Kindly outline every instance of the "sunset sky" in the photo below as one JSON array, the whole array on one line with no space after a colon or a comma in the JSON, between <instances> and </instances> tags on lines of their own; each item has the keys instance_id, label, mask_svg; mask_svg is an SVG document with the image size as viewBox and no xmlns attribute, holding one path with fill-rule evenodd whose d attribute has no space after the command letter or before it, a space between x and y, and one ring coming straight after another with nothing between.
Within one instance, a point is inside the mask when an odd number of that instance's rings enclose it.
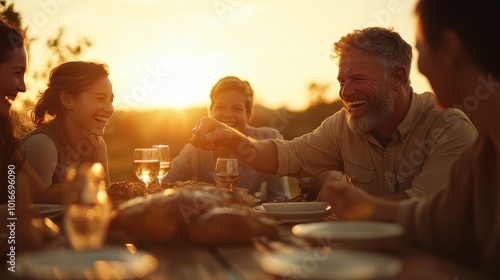
<instances>
[{"instance_id":1,"label":"sunset sky","mask_svg":"<svg viewBox=\"0 0 500 280\"><path fill-rule=\"evenodd\" d=\"M333 43L346 33L368 26L393 26L411 45L415 43L416 18L413 13L416 0L378 0L374 1L356 0L181 0L39 0L15 0L15 7L21 14L30 31L28 35L37 37L38 41L31 48L30 67L34 69L43 64L45 39L56 34L59 27L65 27L67 42L85 35L94 45L82 55L82 59L108 63L111 72L110 76L116 97L115 107L119 109L146 109L165 106L180 108L187 106L207 106L210 89L217 80L226 75L234 75L249 81L254 89L256 102L272 108L286 107L297 110L308 106L307 86L311 82L331 84L327 100L338 98L337 68L335 62L329 59ZM411 78L416 92L428 91L430 87L414 63ZM30 83L30 93L43 88L43 83Z\"/></svg>"}]
</instances>

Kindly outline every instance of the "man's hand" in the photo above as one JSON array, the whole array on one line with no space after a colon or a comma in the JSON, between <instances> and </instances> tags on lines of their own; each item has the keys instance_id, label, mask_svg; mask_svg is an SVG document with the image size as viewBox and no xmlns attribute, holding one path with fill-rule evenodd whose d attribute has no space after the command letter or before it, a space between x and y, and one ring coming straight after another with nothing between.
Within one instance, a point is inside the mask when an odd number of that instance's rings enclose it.
<instances>
[{"instance_id":1,"label":"man's hand","mask_svg":"<svg viewBox=\"0 0 500 280\"><path fill-rule=\"evenodd\" d=\"M396 202L386 201L374 197L359 189L357 189L350 184L340 181L327 181L318 195L318 201L325 201L329 203L334 211L340 219L349 220L373 220L389 222L395 222L399 204Z\"/></svg>"},{"instance_id":2,"label":"man's hand","mask_svg":"<svg viewBox=\"0 0 500 280\"><path fill-rule=\"evenodd\" d=\"M195 127L192 132L192 137L189 142L194 146L206 150L215 150L222 147L226 147L232 139L234 133L237 133L237 131L223 123L216 120L208 117L204 117L198 121Z\"/></svg>"},{"instance_id":3,"label":"man's hand","mask_svg":"<svg viewBox=\"0 0 500 280\"><path fill-rule=\"evenodd\" d=\"M340 181L327 181L318 195L317 201L325 201L329 203L334 211L340 219L351 220L364 220L371 219L373 215L373 198L364 192L356 189L350 184Z\"/></svg>"},{"instance_id":4,"label":"man's hand","mask_svg":"<svg viewBox=\"0 0 500 280\"><path fill-rule=\"evenodd\" d=\"M211 118L203 117L197 123L192 133L193 135L190 141L194 147L213 151L226 149L230 154L251 168L264 173L276 174L278 169L278 162L277 149L274 143L268 139L264 140L256 140L223 123Z\"/></svg>"}]
</instances>

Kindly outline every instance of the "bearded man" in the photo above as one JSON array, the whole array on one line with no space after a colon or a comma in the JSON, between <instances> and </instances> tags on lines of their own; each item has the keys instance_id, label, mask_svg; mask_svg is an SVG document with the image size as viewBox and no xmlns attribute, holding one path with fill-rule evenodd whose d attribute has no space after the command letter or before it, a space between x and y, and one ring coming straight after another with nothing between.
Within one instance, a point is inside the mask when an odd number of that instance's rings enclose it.
<instances>
[{"instance_id":1,"label":"bearded man","mask_svg":"<svg viewBox=\"0 0 500 280\"><path fill-rule=\"evenodd\" d=\"M345 107L327 119L314 131L291 140L257 140L247 137L226 125L209 118L203 118L196 124L191 142L196 147L207 149L227 148L237 158L256 170L282 176L309 177L333 170L341 171L344 180L372 195L390 199L404 199L414 197L423 197L436 190L446 183L451 166L461 151L477 137L477 131L466 115L457 109L443 109L436 107L432 93L415 94L410 84L410 72L413 48L391 29L375 27L356 31L346 35L334 44L332 58L338 59L339 70L337 78L340 84L339 94Z\"/></svg>"}]
</instances>

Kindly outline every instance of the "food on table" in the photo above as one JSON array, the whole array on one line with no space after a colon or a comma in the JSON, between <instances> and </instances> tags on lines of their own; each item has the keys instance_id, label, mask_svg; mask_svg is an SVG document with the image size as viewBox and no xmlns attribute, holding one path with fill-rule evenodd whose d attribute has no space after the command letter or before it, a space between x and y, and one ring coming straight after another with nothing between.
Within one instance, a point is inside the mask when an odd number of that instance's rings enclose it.
<instances>
[{"instance_id":1,"label":"food on table","mask_svg":"<svg viewBox=\"0 0 500 280\"><path fill-rule=\"evenodd\" d=\"M116 206L133 198L142 197L163 191L167 189L206 187L214 187L214 185L208 183L190 180L188 181L180 181L172 183L162 183L162 186L152 184L147 187L141 182L133 182L121 181L112 183L108 190L108 196L115 206ZM243 197L246 205L252 206L255 199L255 197L247 192L246 189L241 189L237 188L236 191L239 195Z\"/></svg>"},{"instance_id":2,"label":"food on table","mask_svg":"<svg viewBox=\"0 0 500 280\"><path fill-rule=\"evenodd\" d=\"M190 240L196 243L205 245L218 244L228 244L226 245L241 243L245 242L256 236L277 236L279 235L275 220L269 218L261 215L252 209L248 208L224 207L211 209L199 216L195 222L189 224L187 228L187 234Z\"/></svg>"},{"instance_id":3,"label":"food on table","mask_svg":"<svg viewBox=\"0 0 500 280\"><path fill-rule=\"evenodd\" d=\"M121 181L112 183L108 189L108 196L115 206L121 203L129 200L136 197L142 197L152 193L164 190L157 185L150 185L147 189L142 182L131 182Z\"/></svg>"},{"instance_id":4,"label":"food on table","mask_svg":"<svg viewBox=\"0 0 500 280\"><path fill-rule=\"evenodd\" d=\"M209 184L192 181L188 182L181 182L162 191L158 191L148 196L141 196L148 194L132 183L132 190L124 190L125 183L110 189L110 196L124 200L129 196L133 198L117 206L111 224L111 230L123 231L132 241L137 240L173 241L186 236L193 242L205 244L223 244L240 242L248 240L252 237L263 235L274 235L277 230L277 222L261 216L252 209L254 197L243 191L232 191L221 189ZM207 233L207 238L192 233L196 230ZM213 227L226 228L227 230L217 232L213 231ZM216 210L221 208L226 210Z\"/></svg>"}]
</instances>

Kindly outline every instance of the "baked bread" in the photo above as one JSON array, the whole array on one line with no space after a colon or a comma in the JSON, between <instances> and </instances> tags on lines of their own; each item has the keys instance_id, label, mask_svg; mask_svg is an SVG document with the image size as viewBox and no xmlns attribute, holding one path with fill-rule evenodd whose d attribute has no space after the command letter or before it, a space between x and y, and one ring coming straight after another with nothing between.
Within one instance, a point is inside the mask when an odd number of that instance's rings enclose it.
<instances>
[{"instance_id":1,"label":"baked bread","mask_svg":"<svg viewBox=\"0 0 500 280\"><path fill-rule=\"evenodd\" d=\"M262 236L278 236L279 234L276 221L267 217L263 216L250 208L238 207L221 207L211 209L199 216L194 222L189 224L187 228L187 235L189 239L195 243L205 245L211 245L215 244L222 245L229 245L247 242L253 237Z\"/></svg>"},{"instance_id":2,"label":"baked bread","mask_svg":"<svg viewBox=\"0 0 500 280\"><path fill-rule=\"evenodd\" d=\"M258 219L249 213L258 214L252 209L253 201L246 192L230 191L213 186L201 185L185 185L181 187L171 188L143 197L136 197L119 205L115 211L111 223L111 230L117 230L122 231L133 240L151 240L168 242L186 236L186 229L191 226L194 228L190 231L208 230L214 226L224 224L225 228L238 227L247 224L247 231L236 239L232 235L232 230L227 230L226 235L219 233L213 233L209 236L217 236L210 239L204 239L192 233L198 243L207 244L211 242L218 244L225 243L225 239L231 240L231 243L242 240L247 240L251 237L272 232L271 227L277 227L264 219ZM213 212L207 216L202 215L220 207L240 209L238 211L220 210ZM263 231L256 230L261 226ZM212 220L215 225L210 225ZM198 219L200 224L196 225Z\"/></svg>"}]
</instances>

